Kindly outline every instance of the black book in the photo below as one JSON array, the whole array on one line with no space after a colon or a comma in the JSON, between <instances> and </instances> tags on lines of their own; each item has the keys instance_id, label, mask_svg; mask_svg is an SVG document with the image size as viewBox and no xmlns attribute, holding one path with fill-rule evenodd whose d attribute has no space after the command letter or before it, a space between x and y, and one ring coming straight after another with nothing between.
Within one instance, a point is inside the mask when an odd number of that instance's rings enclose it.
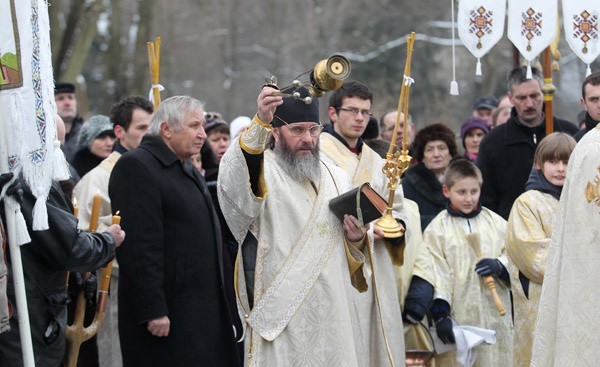
<instances>
[{"instance_id":1,"label":"black book","mask_svg":"<svg viewBox=\"0 0 600 367\"><path fill-rule=\"evenodd\" d=\"M357 196L359 201L364 223L369 223L381 217L387 208L388 204L370 185L369 183L365 183L360 186L353 189L341 195L330 200L329 205L330 210L342 221L345 214L354 216L358 218L357 209ZM360 189L360 195L357 195Z\"/></svg>"}]
</instances>

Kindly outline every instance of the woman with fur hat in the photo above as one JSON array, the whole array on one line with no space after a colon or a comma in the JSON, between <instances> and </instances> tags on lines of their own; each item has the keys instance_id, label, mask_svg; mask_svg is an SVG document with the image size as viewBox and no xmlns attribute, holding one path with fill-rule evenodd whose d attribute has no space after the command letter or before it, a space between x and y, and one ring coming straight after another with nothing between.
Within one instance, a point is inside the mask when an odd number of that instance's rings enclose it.
<instances>
[{"instance_id":1,"label":"woman with fur hat","mask_svg":"<svg viewBox=\"0 0 600 367\"><path fill-rule=\"evenodd\" d=\"M84 123L81 129L78 142L79 150L73 157L72 165L81 177L82 177L111 154L114 146L115 136L112 123L108 117L104 115L98 115L92 117Z\"/></svg>"},{"instance_id":2,"label":"woman with fur hat","mask_svg":"<svg viewBox=\"0 0 600 367\"><path fill-rule=\"evenodd\" d=\"M416 135L413 143L414 157L418 163L407 170L402 181L402 185L405 197L414 201L418 204L421 220L421 228L423 232L427 226L438 213L446 208L446 199L443 194L441 180L452 158L457 157L457 148L454 132L444 125L439 123L424 127Z\"/></svg>"},{"instance_id":3,"label":"woman with fur hat","mask_svg":"<svg viewBox=\"0 0 600 367\"><path fill-rule=\"evenodd\" d=\"M486 121L477 117L470 117L465 120L461 126L460 131L461 140L465 151L464 157L473 162L477 160L479 150L479 146L484 137L489 131L490 129Z\"/></svg>"}]
</instances>

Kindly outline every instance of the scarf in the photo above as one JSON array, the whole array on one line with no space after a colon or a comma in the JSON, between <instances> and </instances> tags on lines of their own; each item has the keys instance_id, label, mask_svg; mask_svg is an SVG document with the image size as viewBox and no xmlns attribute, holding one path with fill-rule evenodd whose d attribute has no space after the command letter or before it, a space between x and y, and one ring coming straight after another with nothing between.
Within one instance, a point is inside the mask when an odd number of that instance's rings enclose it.
<instances>
[{"instance_id":1,"label":"scarf","mask_svg":"<svg viewBox=\"0 0 600 367\"><path fill-rule=\"evenodd\" d=\"M560 200L560 196L562 191L562 187L557 186L550 183L545 177L541 170L533 168L527 181L525 187L526 191L531 190L536 190L541 192L550 194L558 200Z\"/></svg>"}]
</instances>

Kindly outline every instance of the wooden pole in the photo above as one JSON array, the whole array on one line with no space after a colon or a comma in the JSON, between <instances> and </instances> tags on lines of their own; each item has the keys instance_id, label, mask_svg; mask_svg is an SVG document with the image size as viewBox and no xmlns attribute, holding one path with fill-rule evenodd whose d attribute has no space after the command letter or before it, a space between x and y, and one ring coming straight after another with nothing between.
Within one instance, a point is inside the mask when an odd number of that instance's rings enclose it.
<instances>
[{"instance_id":1,"label":"wooden pole","mask_svg":"<svg viewBox=\"0 0 600 367\"><path fill-rule=\"evenodd\" d=\"M545 49L544 54L543 74L544 78L544 82L542 88L544 95L545 117L545 124L546 136L553 132L553 95L557 88L553 85L552 78L552 65L551 50L550 46Z\"/></svg>"}]
</instances>

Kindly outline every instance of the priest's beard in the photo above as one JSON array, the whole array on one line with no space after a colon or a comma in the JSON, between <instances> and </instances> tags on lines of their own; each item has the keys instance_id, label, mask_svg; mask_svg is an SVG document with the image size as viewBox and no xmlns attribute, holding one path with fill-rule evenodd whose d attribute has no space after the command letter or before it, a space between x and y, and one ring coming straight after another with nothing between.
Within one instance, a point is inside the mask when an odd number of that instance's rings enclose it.
<instances>
[{"instance_id":1,"label":"priest's beard","mask_svg":"<svg viewBox=\"0 0 600 367\"><path fill-rule=\"evenodd\" d=\"M303 182L310 181L314 183L319 182L321 172L320 168L319 149L319 142L313 148L312 144L305 144L297 148L308 149L312 148L312 154L299 154L290 147L286 141L283 138L275 143L274 152L278 162L284 171L294 179L299 182Z\"/></svg>"}]
</instances>

